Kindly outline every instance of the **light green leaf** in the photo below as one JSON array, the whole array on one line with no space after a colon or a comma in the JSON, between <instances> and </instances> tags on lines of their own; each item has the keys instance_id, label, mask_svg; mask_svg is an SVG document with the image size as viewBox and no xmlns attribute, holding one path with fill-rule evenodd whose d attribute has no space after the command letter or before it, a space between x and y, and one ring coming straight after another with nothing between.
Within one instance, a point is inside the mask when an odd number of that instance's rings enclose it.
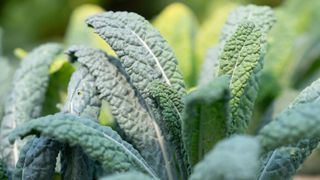
<instances>
[{"instance_id":1,"label":"light green leaf","mask_svg":"<svg viewBox=\"0 0 320 180\"><path fill-rule=\"evenodd\" d=\"M184 144L189 158L189 163L194 166L198 161L202 160L206 153L210 151L217 142L226 137L226 122L228 122L230 117L228 104L229 98L229 77L225 76L222 76L210 82L206 85L192 92L184 97L185 107L183 114L183 118L182 131Z\"/></svg>"},{"instance_id":2,"label":"light green leaf","mask_svg":"<svg viewBox=\"0 0 320 180\"><path fill-rule=\"evenodd\" d=\"M157 173L159 176L164 178L173 174L173 161L172 156L168 151L168 143L164 140L164 135L154 116L151 115L146 103L139 93L134 87L120 62L116 59L108 55L101 51L83 47L72 47L67 52L72 59L78 61L89 69L90 73L96 78L96 85L100 94L100 98L107 100L110 105L111 111L121 130L125 135L126 140L134 145L141 153L144 158Z\"/></svg>"},{"instance_id":3,"label":"light green leaf","mask_svg":"<svg viewBox=\"0 0 320 180\"><path fill-rule=\"evenodd\" d=\"M272 10L267 7L262 7L251 5L246 6L241 6L234 10L234 12L230 14L220 37L220 43L221 51L219 54L219 75L227 74L231 76L230 85L231 96L230 105L232 116L232 121L228 126L228 134L239 133L243 133L247 128L248 124L251 119L254 104L259 86L258 85L258 74L262 68L263 64L263 59L266 47L266 35L271 28L275 21Z\"/></svg>"},{"instance_id":4,"label":"light green leaf","mask_svg":"<svg viewBox=\"0 0 320 180\"><path fill-rule=\"evenodd\" d=\"M104 169L108 172L121 172L133 170L140 171L148 174L151 176L155 177L153 172L144 161L137 151L129 144L122 140L118 134L110 128L105 126L101 126L89 119L72 115L64 114L56 114L32 120L16 128L10 135L9 139L12 144L18 137L24 137L33 134L39 134L53 139L62 143L66 143L72 146L80 146L87 155L93 159L101 163Z\"/></svg>"},{"instance_id":5,"label":"light green leaf","mask_svg":"<svg viewBox=\"0 0 320 180\"><path fill-rule=\"evenodd\" d=\"M195 58L195 37L197 32L198 26L197 20L195 16L191 10L185 5L181 3L172 3L163 10L156 18L153 22L153 24L160 32L172 47L177 56L179 68L180 68L184 78L187 87L191 87L195 86L200 68L201 62L198 62Z\"/></svg>"},{"instance_id":6,"label":"light green leaf","mask_svg":"<svg viewBox=\"0 0 320 180\"><path fill-rule=\"evenodd\" d=\"M241 180L256 179L257 172L259 165L258 156L259 158L260 149L258 141L254 138L247 136L235 136L228 139L224 140L218 143L215 148L206 155L203 161L199 162L196 166L190 180L201 180L224 179L229 180L236 179Z\"/></svg>"},{"instance_id":7,"label":"light green leaf","mask_svg":"<svg viewBox=\"0 0 320 180\"><path fill-rule=\"evenodd\" d=\"M261 70L263 57L262 51L263 39L260 28L251 23L244 23L239 26L236 31L226 43L219 58L220 62L219 75L231 75L230 84L230 90L231 94L230 107L232 115L232 121L228 125L228 134L236 133L240 133L245 131L251 118L253 108L258 89L257 73Z\"/></svg>"},{"instance_id":8,"label":"light green leaf","mask_svg":"<svg viewBox=\"0 0 320 180\"><path fill-rule=\"evenodd\" d=\"M173 87L181 94L185 94L184 82L181 74L178 69L177 61L174 52L167 42L161 36L158 30L157 30L147 21L142 17L134 13L120 12L108 12L100 14L88 18L85 23L94 28L95 32L99 34L113 49L116 52L122 63L124 68L130 77L133 84L144 98L147 96L146 88L149 82L159 79L164 82Z\"/></svg>"},{"instance_id":9,"label":"light green leaf","mask_svg":"<svg viewBox=\"0 0 320 180\"><path fill-rule=\"evenodd\" d=\"M13 79L14 84L8 100L5 107L5 114L1 126L0 139L1 143L0 150L1 157L3 157L8 164L8 168L12 168L17 161L20 147L17 142L12 145L9 144L7 137L11 130L21 123L33 118L41 116L42 103L44 102L46 89L48 85L49 77L49 67L55 58L61 51L61 47L56 44L46 44L32 51L21 63L20 68L16 72Z\"/></svg>"}]
</instances>

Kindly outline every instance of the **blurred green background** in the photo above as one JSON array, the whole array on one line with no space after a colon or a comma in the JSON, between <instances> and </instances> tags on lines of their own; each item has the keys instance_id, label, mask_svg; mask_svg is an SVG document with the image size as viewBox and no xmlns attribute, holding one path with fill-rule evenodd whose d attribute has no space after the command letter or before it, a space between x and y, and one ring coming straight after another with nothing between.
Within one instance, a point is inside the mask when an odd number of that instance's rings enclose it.
<instances>
[{"instance_id":1,"label":"blurred green background","mask_svg":"<svg viewBox=\"0 0 320 180\"><path fill-rule=\"evenodd\" d=\"M268 46L263 70L261 74L261 84L250 132L254 134L261 125L266 123L289 104L301 90L320 77L320 0L185 0L176 1L172 0L22 0L0 0L0 56L9 57L9 62L1 61L0 68L9 67L8 62L12 64L13 69L26 52L43 43L51 41L61 42L68 46L72 44L83 43L95 47L101 48L111 54L112 50L85 25L84 20L87 16L103 11L130 11L135 12L145 17L157 28L173 48L176 54L188 88L191 89L197 86L197 82L201 73L202 65L206 58L207 50L218 43L221 30L228 15L234 8L242 4L270 5L274 10L278 21L271 31L268 37ZM62 102L66 95L66 87L70 76L73 71L71 65L62 60L53 66L49 89L47 94L49 98L46 103L45 114L49 114L59 110L55 105ZM311 157L304 165L300 173L320 174L320 151L316 150ZM4 82L6 77L10 79L13 71L7 68L7 76L0 77L0 82ZM104 116L99 119L110 119L107 111ZM0 91L8 91L2 83ZM0 105L3 101L0 96Z\"/></svg>"},{"instance_id":2,"label":"blurred green background","mask_svg":"<svg viewBox=\"0 0 320 180\"><path fill-rule=\"evenodd\" d=\"M83 4L89 3L98 5L106 10L123 10L135 12L149 19L151 19L161 12L161 10L169 4L178 1L170 0L22 0L0 0L0 25L4 30L3 41L5 54L10 54L14 48L19 47L29 50L32 47L40 43L54 40L61 41L65 33L71 13L74 9ZM203 17L207 12L209 7L208 4L220 2L216 0L183 0L179 2L185 3L192 9L199 19L203 19ZM255 0L251 1L258 4L267 4L275 6L281 3L281 0L270 0L266 1ZM244 3L247 1L241 1Z\"/></svg>"}]
</instances>

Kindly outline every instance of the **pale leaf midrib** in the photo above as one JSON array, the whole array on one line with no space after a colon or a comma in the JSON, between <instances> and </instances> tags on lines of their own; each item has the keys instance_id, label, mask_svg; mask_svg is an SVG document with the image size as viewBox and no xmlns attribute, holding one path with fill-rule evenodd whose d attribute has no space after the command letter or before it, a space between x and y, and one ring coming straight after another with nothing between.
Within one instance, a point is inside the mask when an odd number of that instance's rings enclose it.
<instances>
[{"instance_id":1,"label":"pale leaf midrib","mask_svg":"<svg viewBox=\"0 0 320 180\"><path fill-rule=\"evenodd\" d=\"M171 86L170 80L169 79L165 73L165 72L160 63L158 59L154 54L147 44L146 45L146 41L145 43L142 38L139 37L137 33L136 33L132 30L129 31L134 34L141 43L147 50L152 57L155 61L157 65L157 66L161 72L161 73L163 76L163 77L167 84Z\"/></svg>"}]
</instances>

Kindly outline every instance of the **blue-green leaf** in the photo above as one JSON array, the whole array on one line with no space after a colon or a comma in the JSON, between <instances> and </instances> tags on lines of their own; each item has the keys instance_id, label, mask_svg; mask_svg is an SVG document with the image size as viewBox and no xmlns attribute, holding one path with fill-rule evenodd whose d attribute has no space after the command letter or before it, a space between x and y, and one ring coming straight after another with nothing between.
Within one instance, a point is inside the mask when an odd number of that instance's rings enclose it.
<instances>
[{"instance_id":1,"label":"blue-green leaf","mask_svg":"<svg viewBox=\"0 0 320 180\"><path fill-rule=\"evenodd\" d=\"M173 51L167 42L163 39L158 30L157 30L147 21L142 17L134 13L120 12L107 12L101 14L95 15L87 19L86 23L90 26L94 28L95 32L99 34L112 48L118 56L131 79L134 85L141 93L144 98L147 93L146 90L148 83L154 80L159 79L164 82L173 87L180 93L184 94L185 92L184 84L182 76L178 69L177 61Z\"/></svg>"},{"instance_id":2,"label":"blue-green leaf","mask_svg":"<svg viewBox=\"0 0 320 180\"><path fill-rule=\"evenodd\" d=\"M261 180L278 178L283 179L287 179L294 175L296 171L301 165L304 161L318 145L319 138L317 137L309 139L303 139L302 135L302 139L285 147L281 147L267 153L263 158L263 163L261 167L259 178ZM284 114L294 114L298 112L290 112L301 106L312 106L313 103L319 103L319 84L320 80L317 80L309 86L303 90L289 106L289 107L279 114L275 121L284 121L278 118L284 118L287 116ZM309 111L308 113L302 112L297 116L301 118L301 122L303 122L301 125L305 123L303 119L311 118L316 115L308 115ZM270 123L275 123L274 121Z\"/></svg>"},{"instance_id":3,"label":"blue-green leaf","mask_svg":"<svg viewBox=\"0 0 320 180\"><path fill-rule=\"evenodd\" d=\"M35 179L39 180L52 179L54 175L55 171L56 159L58 155L61 145L57 142L53 140L43 137L35 138L31 140L31 144L27 144L23 151L22 155L20 155L19 162L15 171L14 179Z\"/></svg>"},{"instance_id":4,"label":"blue-green leaf","mask_svg":"<svg viewBox=\"0 0 320 180\"><path fill-rule=\"evenodd\" d=\"M125 135L125 139L134 145L141 153L144 158L157 173L159 176L164 178L174 174L173 162L172 155L169 151L168 144L164 139L164 135L153 112L142 97L140 93L132 84L130 78L119 61L101 51L83 47L72 47L67 52L71 58L78 61L89 69L90 73L95 77L98 90L100 93L100 98L106 99L110 105L111 111L116 120L117 123Z\"/></svg>"},{"instance_id":5,"label":"blue-green leaf","mask_svg":"<svg viewBox=\"0 0 320 180\"><path fill-rule=\"evenodd\" d=\"M151 168L146 163L136 150L129 144L122 140L118 134L110 128L105 126L101 126L89 119L72 115L64 114L57 114L31 120L16 128L10 135L9 139L12 144L18 137L24 137L33 134L39 134L43 136L49 137L61 143L66 143L72 146L80 146L87 155L93 159L101 163L104 169L108 172L121 172L133 170L143 172L148 174L151 176L156 177Z\"/></svg>"},{"instance_id":6,"label":"blue-green leaf","mask_svg":"<svg viewBox=\"0 0 320 180\"><path fill-rule=\"evenodd\" d=\"M228 139L224 140L216 145L215 148L206 155L203 161L199 162L195 167L190 179L193 180L201 180L224 179L229 180L233 179L246 180L252 179L256 179L258 169L259 165L258 156L259 158L260 149L258 141L254 138L246 136L235 136Z\"/></svg>"},{"instance_id":7,"label":"blue-green leaf","mask_svg":"<svg viewBox=\"0 0 320 180\"><path fill-rule=\"evenodd\" d=\"M9 168L14 167L18 159L19 152L20 146L17 142L12 145L9 144L7 137L11 130L21 123L33 118L37 117L41 115L42 104L44 100L49 78L49 67L52 62L57 55L61 52L61 47L56 44L48 44L39 47L31 52L21 63L20 68L16 72L13 79L14 84L8 100L5 107L5 115L2 122L1 126L0 139L1 143L0 149L1 157L3 157Z\"/></svg>"}]
</instances>

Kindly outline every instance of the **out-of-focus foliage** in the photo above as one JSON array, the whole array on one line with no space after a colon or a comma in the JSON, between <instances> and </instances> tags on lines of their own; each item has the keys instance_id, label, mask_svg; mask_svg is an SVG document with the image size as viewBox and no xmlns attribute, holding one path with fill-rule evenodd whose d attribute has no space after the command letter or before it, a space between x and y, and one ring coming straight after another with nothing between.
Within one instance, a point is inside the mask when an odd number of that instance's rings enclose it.
<instances>
[{"instance_id":1,"label":"out-of-focus foliage","mask_svg":"<svg viewBox=\"0 0 320 180\"><path fill-rule=\"evenodd\" d=\"M206 54L209 48L217 44L218 43L221 30L229 14L236 6L236 4L232 2L226 1L221 1L219 5L211 5L213 6L209 12L207 16L202 23L197 34L196 39L196 46L195 44L196 52L196 57L199 62L203 62ZM202 65L202 63L198 65Z\"/></svg>"},{"instance_id":2,"label":"out-of-focus foliage","mask_svg":"<svg viewBox=\"0 0 320 180\"><path fill-rule=\"evenodd\" d=\"M154 20L154 25L160 32L168 42L173 48L176 54L180 68L184 77L187 87L191 87L196 85L197 77L200 67L198 66L203 63L196 61L200 59L195 59L195 39L198 27L198 23L196 18L192 11L188 7L180 3L172 4L162 11L160 15Z\"/></svg>"},{"instance_id":3,"label":"out-of-focus foliage","mask_svg":"<svg viewBox=\"0 0 320 180\"><path fill-rule=\"evenodd\" d=\"M85 4L75 9L71 15L68 26L65 36L65 42L66 46L69 46L77 44L80 45L84 45L90 46L95 48L99 48L104 50L110 54L115 55L114 51L110 48L108 44L103 41L97 34L93 33L92 29L86 26L82 26L86 18L95 14L96 14L100 13L104 11L101 7L94 5L89 4Z\"/></svg>"},{"instance_id":4,"label":"out-of-focus foliage","mask_svg":"<svg viewBox=\"0 0 320 180\"><path fill-rule=\"evenodd\" d=\"M50 76L49 85L47 89L45 102L43 102L47 105L43 107L42 114L45 115L55 113L60 111L65 100L67 96L67 87L72 73L74 72L75 68L69 62L65 60L67 58L64 56L60 55L56 61L51 65L49 70L50 74Z\"/></svg>"},{"instance_id":5,"label":"out-of-focus foliage","mask_svg":"<svg viewBox=\"0 0 320 180\"><path fill-rule=\"evenodd\" d=\"M297 135L303 135L317 123L316 109L306 106L290 111L286 108L298 94L298 92L320 77L320 0L225 0L186 0L182 1L168 0L159 1L141 0L66 0L28 0L24 1L12 0L1 0L0 5L0 25L3 29L4 35L0 37L0 68L2 72L0 78L0 121L3 115L4 103L7 98L18 59L23 59L31 47L40 42L54 39L62 42L66 47L75 44L80 44L100 49L110 55L116 56L116 51L122 64L126 67L123 79L127 84L126 88L118 88L112 97L117 97L119 101L115 101L110 104L104 98L99 118L101 124L113 125L123 137L135 146L144 157L146 153L152 154L141 145L136 133L122 132L127 128L127 119L132 120L137 116L119 119L119 114L124 117L128 115L125 111L136 107L126 106L122 109L117 108L122 96L136 97L135 103L142 107L148 120L154 123L160 117L171 124L171 130L179 129L181 125L176 123L180 117L172 112L176 112L175 104L170 101L173 97L160 91L153 98L159 100L153 104L145 82L161 77L165 81L172 83L170 78L166 79L166 72L155 73L149 76L148 73L153 72L155 66L144 69L133 66L129 63L141 63L138 67L142 67L153 58L146 50L154 51L165 71L181 69L187 90L192 92L186 96L187 102L185 111L192 134L185 134L193 148L185 150L193 156L190 163L193 168L217 142L227 136L223 129L235 119L228 117L229 105L225 107L225 101L229 101L227 92L231 91L231 99L243 96L251 104L243 105L243 99L233 107L244 117L236 120L244 124L240 132L255 134L261 132L269 139L267 143L260 139L268 151L274 145L275 139L272 135L282 133L281 126L290 138L284 140L279 143L287 142ZM233 48L234 43L230 41L225 54L221 55L224 47L220 37L227 33L223 27L230 13L240 5L250 3L272 6L277 21L268 36L263 72L243 73L252 71L247 64L243 67L237 63L229 65L235 68L230 75L243 76L246 82L234 85L241 90L246 89L246 93L238 94L233 92L233 86L216 88L210 81L218 81L219 62L225 68L232 59L246 59L250 48ZM287 177L292 176L315 147L315 142L301 140L267 152L263 152L263 164L260 179ZM49 115L60 111L67 96L67 87L71 75L80 64L70 63L65 55L60 54L49 68L50 78L41 115ZM156 46L166 41L159 40L159 34L152 32L158 39L150 48L137 48L139 43L146 37L145 44L151 43L153 36L148 37L151 27L146 22L133 15L129 17L120 14L108 20L106 32L100 31L106 19L97 19L86 21L100 33L101 37L83 23L87 17L104 11L105 10L133 10L147 16L172 48L179 63L174 65L166 66L162 58L158 53L164 49ZM182 152L178 157L179 162L185 161L179 139L180 133L170 131L163 136L173 141L174 148ZM95 73L97 83L106 81L102 68L98 65L90 69L90 73ZM217 110L216 116L223 116L227 123L217 122L215 116L206 117ZM257 62L263 60L263 53L259 52L253 59ZM231 31L237 43L244 39ZM205 58L213 58L216 62L203 64ZM140 29L136 36L128 36L128 31L134 31ZM164 110L150 115L150 109ZM309 158L307 164L317 164L313 158ZM305 126L300 127L302 118L307 120ZM212 68L208 71L203 71L199 82L201 69ZM107 82L118 83L119 79L111 79ZM253 112L254 100L257 92L259 92ZM254 85L247 83L248 79L254 79ZM238 25L227 22L233 28L237 29ZM229 53L236 49L239 56ZM125 22L117 22L116 18L123 18ZM174 58L170 50L168 59ZM242 113L241 108L251 106ZM161 150L152 150L153 154L157 154ZM183 88L179 87L182 95L185 93ZM126 95L126 89L130 89L130 95ZM261 87L252 89L243 86ZM212 86L218 91L209 91ZM245 19L250 21L252 13ZM143 78L135 76L145 73ZM113 120L124 124L113 124ZM221 127L218 131L214 131L216 126ZM316 167L312 166L313 172L317 172ZM136 119L139 125L145 123ZM150 163L152 158L148 157L146 161ZM107 40L114 50L103 40ZM320 157L318 153L310 157ZM304 116L315 117L310 120ZM310 92L317 92L315 87ZM258 44L251 43L252 48ZM16 57L12 57L13 49ZM251 121L251 113L253 113L253 121ZM304 168L303 172L311 172ZM217 123L205 124L212 121ZM166 109L161 106L172 107ZM244 17L235 15L240 19ZM290 128L294 127L292 134ZM221 111L222 107L227 112ZM138 24L133 24L137 20ZM111 113L115 116L114 120Z\"/></svg>"},{"instance_id":6,"label":"out-of-focus foliage","mask_svg":"<svg viewBox=\"0 0 320 180\"><path fill-rule=\"evenodd\" d=\"M5 32L4 40L5 48L5 52L9 53L18 45L24 49L28 49L35 44L42 42L49 39L59 39L63 34L68 21L68 18L72 10L79 5L85 3L96 3L100 0L82 0L78 1L72 0L56 0L52 1L44 0L28 0L24 1L16 0L3 1L3 5L1 5L1 10L0 23L3 28Z\"/></svg>"}]
</instances>

